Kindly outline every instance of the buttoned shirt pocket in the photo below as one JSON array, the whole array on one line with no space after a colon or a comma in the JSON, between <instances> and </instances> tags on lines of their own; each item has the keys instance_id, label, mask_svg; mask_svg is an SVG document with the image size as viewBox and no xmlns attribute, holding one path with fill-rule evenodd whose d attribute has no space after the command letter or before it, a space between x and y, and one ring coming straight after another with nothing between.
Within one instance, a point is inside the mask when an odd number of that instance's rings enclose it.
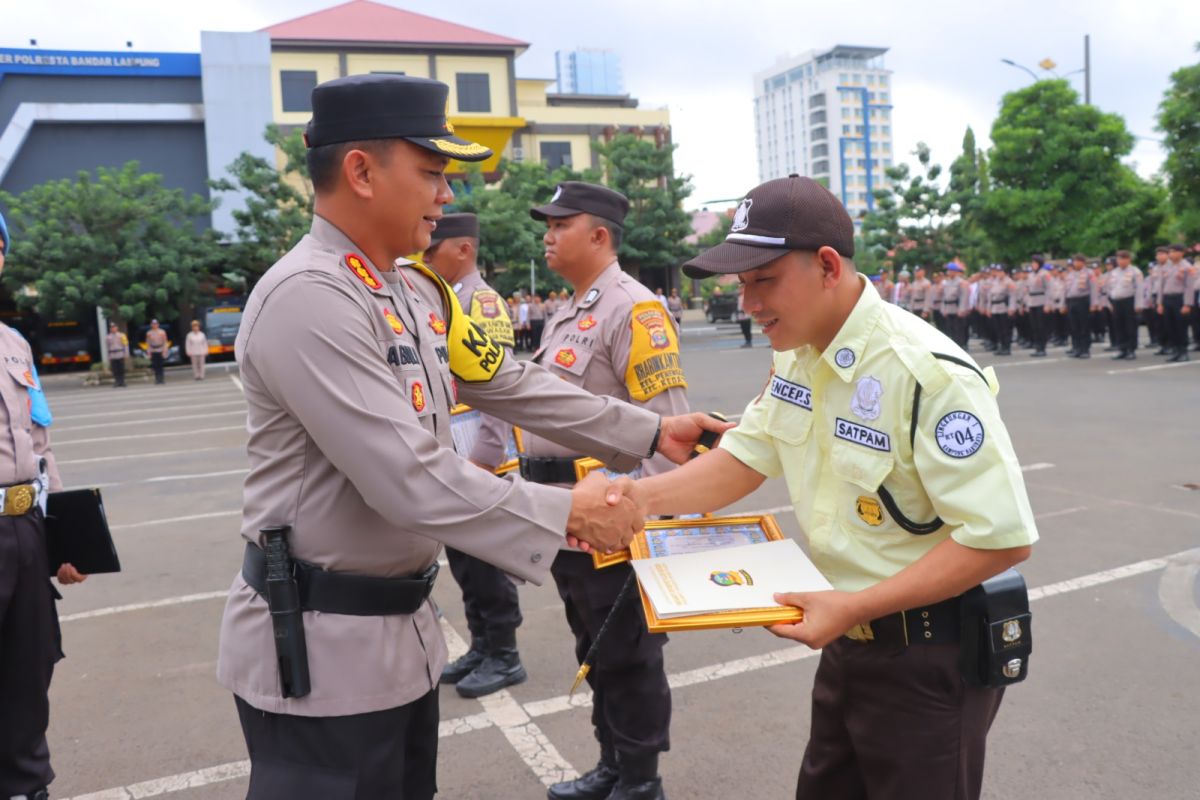
<instances>
[{"instance_id":1,"label":"buttoned shirt pocket","mask_svg":"<svg viewBox=\"0 0 1200 800\"><path fill-rule=\"evenodd\" d=\"M832 445L830 455L832 471L839 479L869 492L875 492L892 470L894 465L894 458L891 452L884 452L856 444L839 441L835 441Z\"/></svg>"},{"instance_id":2,"label":"buttoned shirt pocket","mask_svg":"<svg viewBox=\"0 0 1200 800\"><path fill-rule=\"evenodd\" d=\"M770 404L767 416L767 429L772 436L791 446L803 445L809 438L813 422L813 412L807 407L768 395L761 401Z\"/></svg>"}]
</instances>

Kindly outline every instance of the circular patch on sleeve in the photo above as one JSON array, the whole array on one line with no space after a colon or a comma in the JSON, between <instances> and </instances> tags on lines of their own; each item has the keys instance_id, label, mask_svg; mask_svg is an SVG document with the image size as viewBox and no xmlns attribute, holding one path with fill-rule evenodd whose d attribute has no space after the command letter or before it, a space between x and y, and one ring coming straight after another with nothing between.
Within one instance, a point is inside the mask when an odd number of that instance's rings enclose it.
<instances>
[{"instance_id":1,"label":"circular patch on sleeve","mask_svg":"<svg viewBox=\"0 0 1200 800\"><path fill-rule=\"evenodd\" d=\"M981 448L985 437L985 433L982 423L975 415L965 411L953 411L942 417L935 428L935 436L941 450L950 457L962 459L971 456Z\"/></svg>"}]
</instances>

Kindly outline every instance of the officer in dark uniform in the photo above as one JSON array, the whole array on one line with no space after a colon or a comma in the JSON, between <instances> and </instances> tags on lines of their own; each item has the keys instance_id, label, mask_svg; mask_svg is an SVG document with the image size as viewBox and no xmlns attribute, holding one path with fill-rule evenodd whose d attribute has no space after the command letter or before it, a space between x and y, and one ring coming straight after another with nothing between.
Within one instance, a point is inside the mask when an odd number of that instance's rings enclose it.
<instances>
[{"instance_id":1,"label":"officer in dark uniform","mask_svg":"<svg viewBox=\"0 0 1200 800\"><path fill-rule=\"evenodd\" d=\"M48 568L43 517L47 491L63 488L49 443L48 427L51 421L28 343L13 329L0 322L0 359L4 374L0 374L0 464L0 798L26 798L43 800L55 775L51 767L46 737L49 715L48 691L55 662L63 657L55 603L57 593L47 579ZM69 564L63 564L56 573L60 584L81 582L85 577ZM0 215L0 267L2 271L10 237L5 224Z\"/></svg>"}]
</instances>

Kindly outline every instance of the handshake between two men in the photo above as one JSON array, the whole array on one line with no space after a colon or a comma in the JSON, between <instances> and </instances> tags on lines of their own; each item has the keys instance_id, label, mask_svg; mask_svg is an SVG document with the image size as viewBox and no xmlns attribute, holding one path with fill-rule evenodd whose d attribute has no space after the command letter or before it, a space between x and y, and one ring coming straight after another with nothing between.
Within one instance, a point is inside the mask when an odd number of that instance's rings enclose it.
<instances>
[{"instance_id":1,"label":"handshake between two men","mask_svg":"<svg viewBox=\"0 0 1200 800\"><path fill-rule=\"evenodd\" d=\"M648 501L632 479L622 477L612 482L599 471L593 471L576 484L572 491L572 505L567 524L567 543L585 552L596 550L610 552L626 548L634 536L643 529L645 519L649 513ZM690 414L662 418L657 452L677 464L683 464L700 453L698 447L703 439L715 439L736 425L706 414L695 412Z\"/></svg>"}]
</instances>

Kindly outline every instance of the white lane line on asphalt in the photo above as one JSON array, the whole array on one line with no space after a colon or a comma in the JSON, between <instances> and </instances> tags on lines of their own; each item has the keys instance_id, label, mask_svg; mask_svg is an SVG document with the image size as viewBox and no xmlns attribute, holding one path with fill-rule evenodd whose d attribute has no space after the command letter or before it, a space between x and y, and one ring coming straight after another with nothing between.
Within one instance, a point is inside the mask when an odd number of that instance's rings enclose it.
<instances>
[{"instance_id":1,"label":"white lane line on asphalt","mask_svg":"<svg viewBox=\"0 0 1200 800\"><path fill-rule=\"evenodd\" d=\"M1046 512L1035 515L1035 519L1044 519L1071 514L1081 511L1087 510L1088 507L1084 506L1077 507L1072 507L1055 511Z\"/></svg>"},{"instance_id":2,"label":"white lane line on asphalt","mask_svg":"<svg viewBox=\"0 0 1200 800\"><path fill-rule=\"evenodd\" d=\"M1200 610L1197 606L1195 591L1198 577L1200 573L1200 548L1170 557L1159 584L1159 598L1164 609L1173 620L1196 636L1200 638Z\"/></svg>"},{"instance_id":3,"label":"white lane line on asphalt","mask_svg":"<svg viewBox=\"0 0 1200 800\"><path fill-rule=\"evenodd\" d=\"M90 484L86 486L70 487L67 489L100 488L107 488L131 485L140 485L146 483L166 482L238 475L244 475L249 473L247 468L214 472L186 474L167 475L150 478L120 482Z\"/></svg>"},{"instance_id":4,"label":"white lane line on asphalt","mask_svg":"<svg viewBox=\"0 0 1200 800\"><path fill-rule=\"evenodd\" d=\"M142 610L160 608L228 597L228 590L219 591L193 594L153 601L102 608L68 615L60 617L60 622L68 622Z\"/></svg>"},{"instance_id":5,"label":"white lane line on asphalt","mask_svg":"<svg viewBox=\"0 0 1200 800\"><path fill-rule=\"evenodd\" d=\"M249 775L249 761L239 761L131 785L73 797L66 800L136 800L243 777ZM506 721L541 717L591 705L591 694L581 693L568 700L566 695L520 705L503 689L516 710L506 704L493 712L443 720L439 725L439 738L469 733L496 726L498 717ZM717 664L667 676L673 689L702 683L808 659L819 653L799 646L790 646L764 654ZM1035 588L1029 591L1030 600L1035 601L1100 585L1166 568L1172 561L1194 559L1200 550L1188 550L1161 558L1151 559ZM451 659L456 658L468 649L466 643L443 617L441 621ZM522 727L536 731L537 746L545 745L561 765L566 763L531 721ZM213 595L225 596L224 590Z\"/></svg>"},{"instance_id":6,"label":"white lane line on asphalt","mask_svg":"<svg viewBox=\"0 0 1200 800\"><path fill-rule=\"evenodd\" d=\"M147 410L132 410L110 411L76 415L60 414L56 413L54 416L55 422L63 420L75 420L89 418L140 415L146 416ZM244 400L236 399L212 403L205 403L203 408L208 409L223 406L231 406L235 405L245 407Z\"/></svg>"},{"instance_id":7,"label":"white lane line on asphalt","mask_svg":"<svg viewBox=\"0 0 1200 800\"><path fill-rule=\"evenodd\" d=\"M211 388L190 388L174 391L167 391L150 389L137 392L118 391L110 389L103 391L84 390L80 395L73 393L61 396L51 390L48 395L52 408L60 406L71 409L110 403L124 407L131 404L161 403L165 399L174 400L185 398L211 398L222 397L237 398L231 394L229 385L221 383Z\"/></svg>"},{"instance_id":8,"label":"white lane line on asphalt","mask_svg":"<svg viewBox=\"0 0 1200 800\"><path fill-rule=\"evenodd\" d=\"M579 777L578 773L557 750L509 691L505 689L479 699L488 717L501 731L520 757L545 786ZM446 640L450 659L456 659L467 651L468 645L443 616L439 621Z\"/></svg>"},{"instance_id":9,"label":"white lane line on asphalt","mask_svg":"<svg viewBox=\"0 0 1200 800\"><path fill-rule=\"evenodd\" d=\"M1200 360L1186 361L1188 362L1159 364L1141 367L1112 370L1106 371L1109 375L1133 372L1143 372L1194 366L1200 364Z\"/></svg>"},{"instance_id":10,"label":"white lane line on asphalt","mask_svg":"<svg viewBox=\"0 0 1200 800\"><path fill-rule=\"evenodd\" d=\"M244 395L245 391L242 383L238 377L234 375L230 375L229 377L240 393Z\"/></svg>"},{"instance_id":11,"label":"white lane line on asphalt","mask_svg":"<svg viewBox=\"0 0 1200 800\"><path fill-rule=\"evenodd\" d=\"M134 441L142 439L189 435L237 430L246 431L246 425L233 425L187 430L172 431L108 437L102 437L87 439L58 441L54 440L52 444L56 448L66 445L88 444L117 441Z\"/></svg>"},{"instance_id":12,"label":"white lane line on asphalt","mask_svg":"<svg viewBox=\"0 0 1200 800\"><path fill-rule=\"evenodd\" d=\"M244 451L244 446L232 446L228 447L215 447L193 448L179 450L144 453L65 460L61 459L56 459L58 466L83 464L155 457L183 455L219 450L231 450ZM58 443L53 443L56 448Z\"/></svg>"},{"instance_id":13,"label":"white lane line on asphalt","mask_svg":"<svg viewBox=\"0 0 1200 800\"><path fill-rule=\"evenodd\" d=\"M1035 360L1027 361L1005 362L993 362L988 365L997 368L1032 366L1042 365L1055 363L1068 360L1064 358L1042 358Z\"/></svg>"},{"instance_id":14,"label":"white lane line on asphalt","mask_svg":"<svg viewBox=\"0 0 1200 800\"><path fill-rule=\"evenodd\" d=\"M204 513L130 523L109 526L111 531L145 527L149 527L191 521L237 515L242 513L241 509L230 510Z\"/></svg>"},{"instance_id":15,"label":"white lane line on asphalt","mask_svg":"<svg viewBox=\"0 0 1200 800\"><path fill-rule=\"evenodd\" d=\"M1052 468L1056 465L1045 462L1037 462L1037 463L1026 465L1021 465L1021 471L1026 472L1039 471Z\"/></svg>"},{"instance_id":16,"label":"white lane line on asphalt","mask_svg":"<svg viewBox=\"0 0 1200 800\"><path fill-rule=\"evenodd\" d=\"M107 429L128 426L139 426L148 427L162 423L162 419L147 420L142 419L125 421L89 424L58 429L64 433L72 433L77 431L97 429ZM211 413L187 415L178 415L170 417L167 421L174 423L182 420L199 419L239 415L244 417L247 411L243 408L238 410Z\"/></svg>"}]
</instances>

